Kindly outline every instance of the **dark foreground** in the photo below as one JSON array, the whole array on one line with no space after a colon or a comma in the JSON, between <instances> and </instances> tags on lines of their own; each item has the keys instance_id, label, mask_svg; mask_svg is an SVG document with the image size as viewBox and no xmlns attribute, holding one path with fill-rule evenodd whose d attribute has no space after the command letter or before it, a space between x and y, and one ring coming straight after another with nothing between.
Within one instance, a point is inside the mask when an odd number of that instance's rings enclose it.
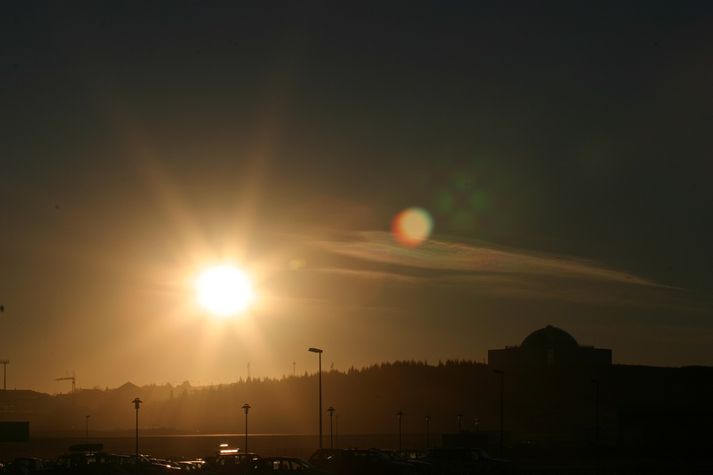
<instances>
[{"instance_id":1,"label":"dark foreground","mask_svg":"<svg viewBox=\"0 0 713 475\"><path fill-rule=\"evenodd\" d=\"M510 473L511 463L493 458L480 449L433 449L422 453L389 451L373 449L364 450L354 449L319 449L306 461L296 457L262 457L253 453L239 453L236 449L222 448L218 454L190 460L171 460L142 455L129 455L106 453L100 443L69 447L69 452L51 460L38 458L20 457L2 467L2 473L19 474L41 474L45 475L60 474L177 474L181 472L199 472L206 475L235 474L274 474L298 472L307 475L347 475L367 474L430 475L493 473Z\"/></svg>"},{"instance_id":2,"label":"dark foreground","mask_svg":"<svg viewBox=\"0 0 713 475\"><path fill-rule=\"evenodd\" d=\"M501 454L498 446L488 449L439 448L412 451L339 449L314 450L315 436L283 435L251 436L249 454L233 448L243 445L244 436L236 434L212 434L180 436L146 436L141 439L140 457L133 456L136 440L132 437L106 437L101 445L87 445L84 439L55 437L33 438L30 443L0 444L1 473L20 474L139 474L196 472L202 474L247 474L299 472L305 475L314 474L354 475L359 474L435 475L514 474L608 475L713 473L713 458L706 450L686 451L664 446L648 448L602 449L595 451L589 448L544 447L524 444L505 447L503 458L492 456ZM343 436L339 438L340 445L354 447L393 447L393 436Z\"/></svg>"}]
</instances>

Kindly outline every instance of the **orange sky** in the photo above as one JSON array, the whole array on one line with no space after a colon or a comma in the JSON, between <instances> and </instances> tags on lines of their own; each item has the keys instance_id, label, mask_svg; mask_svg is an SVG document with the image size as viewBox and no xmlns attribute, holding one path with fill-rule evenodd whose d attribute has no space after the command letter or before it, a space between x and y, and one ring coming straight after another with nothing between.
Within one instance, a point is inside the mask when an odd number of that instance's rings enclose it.
<instances>
[{"instance_id":1,"label":"orange sky","mask_svg":"<svg viewBox=\"0 0 713 475\"><path fill-rule=\"evenodd\" d=\"M616 362L664 365L713 364L711 306L710 133L710 8L693 2L630 8L616 2L565 7L460 5L349 7L325 4L244 7L237 4L199 10L154 2L148 5L34 8L14 4L0 20L3 41L0 128L0 304L0 358L9 358L8 386L54 392L67 391L67 384L53 379L75 372L80 387L191 381L195 384L230 382L247 375L276 377L317 368L308 346L324 348L325 365L341 369L395 359L484 359L488 349L517 344L533 330L551 323L572 333L581 343L613 348ZM242 318L218 322L196 306L190 283L203 266L228 260L241 264L254 276L258 304ZM412 206L425 210L433 220L429 239L417 247L390 234L395 216Z\"/></svg>"}]
</instances>

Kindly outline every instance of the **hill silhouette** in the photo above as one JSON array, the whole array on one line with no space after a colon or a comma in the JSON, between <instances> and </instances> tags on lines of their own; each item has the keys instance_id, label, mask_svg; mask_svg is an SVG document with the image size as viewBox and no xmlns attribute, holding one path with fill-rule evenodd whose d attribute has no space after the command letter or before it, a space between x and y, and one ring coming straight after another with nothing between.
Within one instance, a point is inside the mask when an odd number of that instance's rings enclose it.
<instances>
[{"instance_id":1,"label":"hill silhouette","mask_svg":"<svg viewBox=\"0 0 713 475\"><path fill-rule=\"evenodd\" d=\"M645 444L654 434L658 441L671 439L671 443L681 443L681 433L705 442L710 438L697 429L713 419L709 402L713 396L713 367L665 368L613 365L607 374L600 375L597 401L589 374L553 372L505 374L505 430L513 440L567 441L583 445L590 444L598 422L600 442L607 444ZM317 432L317 374L278 378L255 378L222 385L194 387L190 383L138 386L128 382L114 390L81 389L72 394L49 395L30 391L0 391L0 420L29 420L32 434L64 432L83 434L85 427L85 415L90 415L91 432L128 432L134 428L133 398L140 397L144 402L140 411L140 427L145 431L192 434L201 433L242 433L244 425L243 404L250 403L250 433L312 434ZM431 416L431 434L454 433L459 429L495 433L499 427L499 379L488 365L470 361L446 361L433 366L424 362L401 361L342 371L323 372L323 407L334 406L339 417L339 432L343 434L394 434L397 429L396 412L404 412L404 431L414 444L420 443L425 429L425 415ZM329 423L325 412L325 434ZM595 403L599 419L595 423Z\"/></svg>"}]
</instances>

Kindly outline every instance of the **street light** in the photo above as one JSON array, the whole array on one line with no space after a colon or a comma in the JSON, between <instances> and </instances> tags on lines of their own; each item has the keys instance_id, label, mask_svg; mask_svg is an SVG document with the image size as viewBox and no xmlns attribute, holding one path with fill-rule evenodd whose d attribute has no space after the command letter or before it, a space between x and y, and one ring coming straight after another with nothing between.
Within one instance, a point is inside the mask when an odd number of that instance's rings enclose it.
<instances>
[{"instance_id":1,"label":"street light","mask_svg":"<svg viewBox=\"0 0 713 475\"><path fill-rule=\"evenodd\" d=\"M595 462L598 466L599 460L598 446L599 444L599 434L600 430L599 423L599 415L600 383L598 379L592 379L592 383L594 386L594 437L593 449Z\"/></svg>"},{"instance_id":2,"label":"street light","mask_svg":"<svg viewBox=\"0 0 713 475\"><path fill-rule=\"evenodd\" d=\"M312 347L308 349L309 352L318 353L319 368L318 377L319 384L319 403L318 407L319 419L319 448L322 449L323 447L322 416L322 377L321 364L323 349Z\"/></svg>"},{"instance_id":3,"label":"street light","mask_svg":"<svg viewBox=\"0 0 713 475\"><path fill-rule=\"evenodd\" d=\"M500 442L500 457L503 457L504 451L504 425L503 388L504 371L500 370L494 370L492 371L500 377Z\"/></svg>"},{"instance_id":4,"label":"street light","mask_svg":"<svg viewBox=\"0 0 713 475\"><path fill-rule=\"evenodd\" d=\"M396 414L398 421L398 447L399 453L402 449L402 419L404 414L402 411L398 411Z\"/></svg>"},{"instance_id":5,"label":"street light","mask_svg":"<svg viewBox=\"0 0 713 475\"><path fill-rule=\"evenodd\" d=\"M426 448L428 451L429 447L430 429L430 427L431 416L427 415L425 416L426 428Z\"/></svg>"},{"instance_id":6,"label":"street light","mask_svg":"<svg viewBox=\"0 0 713 475\"><path fill-rule=\"evenodd\" d=\"M85 437L88 442L89 439L89 420L91 416L90 415L86 415L85 418Z\"/></svg>"},{"instance_id":7,"label":"street light","mask_svg":"<svg viewBox=\"0 0 713 475\"><path fill-rule=\"evenodd\" d=\"M10 362L11 361L4 359L6 360L1 360L0 363L1 364L3 365L3 390L5 390L7 389L6 382L6 370L7 366Z\"/></svg>"},{"instance_id":8,"label":"street light","mask_svg":"<svg viewBox=\"0 0 713 475\"><path fill-rule=\"evenodd\" d=\"M139 455L139 413L140 405L143 401L137 397L132 401L136 411L136 418L135 441L135 453L138 460Z\"/></svg>"},{"instance_id":9,"label":"street light","mask_svg":"<svg viewBox=\"0 0 713 475\"><path fill-rule=\"evenodd\" d=\"M327 410L328 413L329 411L330 421L330 448L332 449L334 448L333 427L333 415L335 411L334 407L330 406Z\"/></svg>"},{"instance_id":10,"label":"street light","mask_svg":"<svg viewBox=\"0 0 713 475\"><path fill-rule=\"evenodd\" d=\"M457 423L458 431L459 435L462 431L462 422L463 414L460 414L460 413L456 415L457 419Z\"/></svg>"},{"instance_id":11,"label":"street light","mask_svg":"<svg viewBox=\"0 0 713 475\"><path fill-rule=\"evenodd\" d=\"M246 403L241 407L244 411L245 417L245 453L248 453L248 413L250 408L251 410L251 406L247 403Z\"/></svg>"}]
</instances>

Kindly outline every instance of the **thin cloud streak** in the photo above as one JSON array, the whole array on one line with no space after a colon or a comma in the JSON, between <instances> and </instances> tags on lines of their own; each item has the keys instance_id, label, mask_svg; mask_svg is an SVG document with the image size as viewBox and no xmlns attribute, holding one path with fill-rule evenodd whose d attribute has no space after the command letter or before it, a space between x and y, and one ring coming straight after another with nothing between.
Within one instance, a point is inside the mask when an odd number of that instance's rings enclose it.
<instances>
[{"instance_id":1,"label":"thin cloud streak","mask_svg":"<svg viewBox=\"0 0 713 475\"><path fill-rule=\"evenodd\" d=\"M666 287L652 281L626 272L610 269L593 262L567 257L539 254L517 250L508 250L462 243L433 240L428 241L418 248L405 248L395 243L389 233L376 231L358 233L355 240L347 241L322 241L317 244L323 250L335 254L380 264L395 265L407 268L428 270L443 273L456 273L492 275L521 275L540 276L658 287Z\"/></svg>"},{"instance_id":2,"label":"thin cloud streak","mask_svg":"<svg viewBox=\"0 0 713 475\"><path fill-rule=\"evenodd\" d=\"M595 262L568 257L439 240L428 241L418 248L405 248L394 242L388 232L360 232L349 239L318 242L317 247L322 251L349 258L346 262L326 267L314 267L307 271L370 282L382 286L386 284L422 286L478 296L537 301L554 301L570 304L599 305L625 307L654 308L698 312L702 309L702 303L683 289L663 285L633 274L608 268Z\"/></svg>"},{"instance_id":3,"label":"thin cloud streak","mask_svg":"<svg viewBox=\"0 0 713 475\"><path fill-rule=\"evenodd\" d=\"M371 280L382 280L392 282L398 282L414 284L427 282L427 279L422 277L398 273L393 272L369 270L357 269L351 269L335 267L324 267L313 269L316 272L343 276L348 277L353 277Z\"/></svg>"}]
</instances>

